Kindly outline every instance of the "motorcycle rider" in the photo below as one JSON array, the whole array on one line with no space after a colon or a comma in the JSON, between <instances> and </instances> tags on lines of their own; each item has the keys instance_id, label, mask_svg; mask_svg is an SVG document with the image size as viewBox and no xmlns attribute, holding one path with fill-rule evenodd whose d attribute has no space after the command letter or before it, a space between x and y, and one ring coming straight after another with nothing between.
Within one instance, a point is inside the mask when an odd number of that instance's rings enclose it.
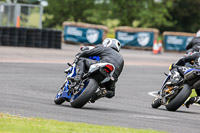
<instances>
[{"instance_id":1,"label":"motorcycle rider","mask_svg":"<svg viewBox=\"0 0 200 133\"><path fill-rule=\"evenodd\" d=\"M200 30L198 30L196 34L196 38L195 36L191 41L186 47L187 52L185 53L192 53L196 51L199 52L200 48Z\"/></svg>"},{"instance_id":2,"label":"motorcycle rider","mask_svg":"<svg viewBox=\"0 0 200 133\"><path fill-rule=\"evenodd\" d=\"M110 63L113 64L115 66L115 70L113 75L114 79L115 80L110 80L110 81L105 83L106 91L97 93L94 97L93 97L91 102L96 102L94 101L98 99L103 96L104 96L108 98L112 98L115 94L115 84L118 80L118 78L122 71L124 64L124 60L120 53L119 53L121 46L120 42L118 40L109 38L107 38L103 41L102 45L98 45L91 49L83 48L87 50L85 50L78 55L77 69L77 73L73 80L77 83L78 83L82 80L81 79L86 69L87 71L91 65L100 62ZM93 56L99 56L100 60L100 61L93 60L87 58Z\"/></svg>"},{"instance_id":3,"label":"motorcycle rider","mask_svg":"<svg viewBox=\"0 0 200 133\"><path fill-rule=\"evenodd\" d=\"M200 69L200 52L197 52L191 55L186 56L178 60L175 64L175 65L180 66L185 66L186 63L193 62L193 63L192 67L198 69ZM187 100L185 104L188 109L190 105L194 103L196 103L200 104L200 91L199 89L195 89L197 96L193 97L191 97L188 101Z\"/></svg>"}]
</instances>

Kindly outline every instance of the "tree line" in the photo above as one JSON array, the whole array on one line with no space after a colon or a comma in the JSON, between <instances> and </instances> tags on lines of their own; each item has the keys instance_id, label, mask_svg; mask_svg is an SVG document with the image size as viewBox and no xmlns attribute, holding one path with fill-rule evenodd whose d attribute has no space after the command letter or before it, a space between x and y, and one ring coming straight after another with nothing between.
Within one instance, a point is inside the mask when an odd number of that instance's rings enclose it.
<instances>
[{"instance_id":1,"label":"tree line","mask_svg":"<svg viewBox=\"0 0 200 133\"><path fill-rule=\"evenodd\" d=\"M44 8L44 18L45 16L44 26L47 27L53 28L61 26L64 21L69 21L82 22L94 24L100 24L108 26L109 28L113 28L119 26L127 26L147 28L158 28L161 32L166 31L194 32L200 29L200 13L198 8L200 7L200 0L48 0L48 6Z\"/></svg>"}]
</instances>

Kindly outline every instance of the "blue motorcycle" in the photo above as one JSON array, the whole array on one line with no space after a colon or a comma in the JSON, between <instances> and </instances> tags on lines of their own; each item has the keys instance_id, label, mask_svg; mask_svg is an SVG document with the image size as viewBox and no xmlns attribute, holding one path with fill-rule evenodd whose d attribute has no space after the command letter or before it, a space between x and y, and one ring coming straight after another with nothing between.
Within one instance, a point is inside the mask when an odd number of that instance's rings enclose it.
<instances>
[{"instance_id":1,"label":"blue motorcycle","mask_svg":"<svg viewBox=\"0 0 200 133\"><path fill-rule=\"evenodd\" d=\"M111 80L114 80L112 76L115 70L115 68L113 64L107 63L98 63L91 65L88 71L83 76L80 83L77 84L77 83L73 81L73 77L77 76L76 75L76 64L78 60L78 58L75 58L74 62L72 64L68 63L69 67L69 68L64 71L66 74L66 79L64 83L59 90L54 100L55 104L57 104L59 105L65 102L65 101L70 102L71 106L75 108L82 108L86 103L90 102L90 101L95 94L96 93L102 92L103 93L105 91L104 84L105 83ZM99 59L99 57L90 57L90 59L100 60Z\"/></svg>"},{"instance_id":2,"label":"blue motorcycle","mask_svg":"<svg viewBox=\"0 0 200 133\"><path fill-rule=\"evenodd\" d=\"M200 70L198 69L194 69L189 67L181 66L175 66L175 64L173 69L175 69L179 72L173 75L169 72L170 73L165 75L167 76L166 79L164 81L162 86L156 97L153 99L152 104L151 103L152 108L157 108L163 105L165 106L167 110L171 111L175 111L184 104L184 103L188 98L190 96L192 88L193 89L200 89ZM176 79L177 76L177 79L181 79L175 84L174 84L173 80ZM170 68L170 71L172 70L171 66Z\"/></svg>"}]
</instances>

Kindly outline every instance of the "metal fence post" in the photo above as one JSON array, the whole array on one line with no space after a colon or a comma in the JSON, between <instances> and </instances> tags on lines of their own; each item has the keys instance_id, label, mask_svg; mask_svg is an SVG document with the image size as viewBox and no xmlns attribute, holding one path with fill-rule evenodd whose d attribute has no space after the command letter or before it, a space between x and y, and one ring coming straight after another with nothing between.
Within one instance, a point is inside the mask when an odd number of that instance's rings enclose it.
<instances>
[{"instance_id":1,"label":"metal fence post","mask_svg":"<svg viewBox=\"0 0 200 133\"><path fill-rule=\"evenodd\" d=\"M42 21L43 10L44 10L42 5L27 4L17 3L6 3L0 2L0 26L7 26L24 27L37 27L41 29L42 29L43 24ZM25 22L23 18L27 19L27 21L30 21L30 18L27 18L31 15L32 11L31 8L38 8L39 8L39 12L38 9L36 10L37 15L40 15L37 19L34 25L27 25L29 24ZM24 11L28 13L24 15ZM21 21L20 19L20 15L21 17ZM23 16L21 16L22 15L23 13ZM39 20L39 24L38 22Z\"/></svg>"},{"instance_id":2,"label":"metal fence post","mask_svg":"<svg viewBox=\"0 0 200 133\"><path fill-rule=\"evenodd\" d=\"M40 6L40 19L39 28L42 29L42 20L43 10L43 6Z\"/></svg>"},{"instance_id":3,"label":"metal fence post","mask_svg":"<svg viewBox=\"0 0 200 133\"><path fill-rule=\"evenodd\" d=\"M2 14L4 10L4 5L0 3L0 27L2 24Z\"/></svg>"}]
</instances>

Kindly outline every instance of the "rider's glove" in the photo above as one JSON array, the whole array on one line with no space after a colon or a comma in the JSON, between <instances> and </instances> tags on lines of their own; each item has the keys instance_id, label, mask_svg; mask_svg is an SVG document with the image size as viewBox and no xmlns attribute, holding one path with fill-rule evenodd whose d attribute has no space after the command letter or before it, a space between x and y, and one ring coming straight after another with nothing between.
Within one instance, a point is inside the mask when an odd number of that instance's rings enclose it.
<instances>
[{"instance_id":1,"label":"rider's glove","mask_svg":"<svg viewBox=\"0 0 200 133\"><path fill-rule=\"evenodd\" d=\"M87 46L81 46L80 49L82 51L89 50L89 47Z\"/></svg>"},{"instance_id":2,"label":"rider's glove","mask_svg":"<svg viewBox=\"0 0 200 133\"><path fill-rule=\"evenodd\" d=\"M182 58L178 60L175 65L182 66L186 65L185 64L185 58Z\"/></svg>"},{"instance_id":3,"label":"rider's glove","mask_svg":"<svg viewBox=\"0 0 200 133\"><path fill-rule=\"evenodd\" d=\"M78 58L79 58L80 54L82 53L80 52L76 54L75 57Z\"/></svg>"}]
</instances>

